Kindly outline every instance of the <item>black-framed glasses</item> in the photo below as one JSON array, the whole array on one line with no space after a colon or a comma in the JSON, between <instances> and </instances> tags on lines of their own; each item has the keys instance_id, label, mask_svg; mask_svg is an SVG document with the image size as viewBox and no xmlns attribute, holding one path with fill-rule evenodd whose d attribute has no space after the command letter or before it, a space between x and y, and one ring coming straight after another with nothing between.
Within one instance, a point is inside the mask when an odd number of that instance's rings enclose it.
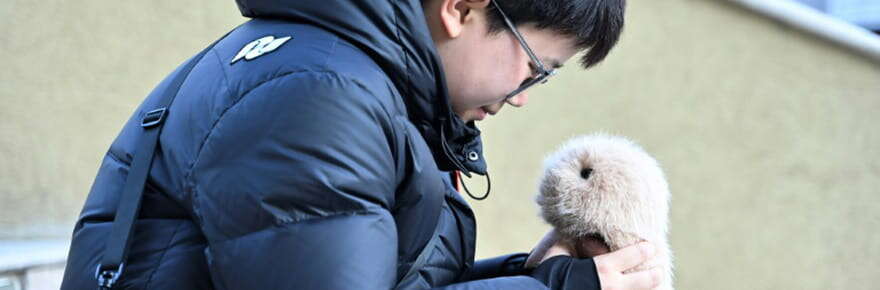
<instances>
[{"instance_id":1,"label":"black-framed glasses","mask_svg":"<svg viewBox=\"0 0 880 290\"><path fill-rule=\"evenodd\" d=\"M504 99L505 101L533 86L537 84L541 84L546 83L549 77L556 74L556 69L550 69L548 70L527 44L523 37L512 22L503 11L496 0L491 0L492 3L498 11L506 24L531 59L534 71L532 76L523 81L518 88L507 95Z\"/></svg>"}]
</instances>

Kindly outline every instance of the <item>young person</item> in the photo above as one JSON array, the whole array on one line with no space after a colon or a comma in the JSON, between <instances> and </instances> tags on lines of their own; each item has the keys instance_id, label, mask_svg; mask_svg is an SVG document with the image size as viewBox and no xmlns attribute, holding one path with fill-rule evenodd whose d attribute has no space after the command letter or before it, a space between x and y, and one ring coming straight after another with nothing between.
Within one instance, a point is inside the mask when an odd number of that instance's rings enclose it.
<instances>
[{"instance_id":1,"label":"young person","mask_svg":"<svg viewBox=\"0 0 880 290\"><path fill-rule=\"evenodd\" d=\"M113 289L497 289L647 289L656 285L659 272L622 273L647 259L650 245L638 245L590 259L574 258L571 245L545 243L538 246L541 263L534 269L524 269L525 253L474 262L475 224L473 213L455 187L455 174L487 174L476 122L499 112L505 105L522 106L527 103L527 88L541 83L577 52L587 50L580 63L586 68L602 60L615 44L623 25L623 0L410 0L392 1L312 0L294 1L236 0L243 16L253 18L216 43L186 77L164 121L127 262ZM156 92L147 98L108 150L75 229L62 289L95 289L95 270L100 262L138 139L142 137L141 118L157 104ZM180 69L157 87L161 92Z\"/></svg>"}]
</instances>

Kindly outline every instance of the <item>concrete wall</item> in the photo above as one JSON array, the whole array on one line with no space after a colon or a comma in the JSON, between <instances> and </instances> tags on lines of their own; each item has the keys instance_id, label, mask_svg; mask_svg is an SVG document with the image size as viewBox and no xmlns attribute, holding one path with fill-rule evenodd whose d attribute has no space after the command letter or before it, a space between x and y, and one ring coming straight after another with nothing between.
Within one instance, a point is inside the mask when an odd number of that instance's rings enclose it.
<instances>
[{"instance_id":1,"label":"concrete wall","mask_svg":"<svg viewBox=\"0 0 880 290\"><path fill-rule=\"evenodd\" d=\"M69 236L74 222L92 182L101 159L120 128L147 93L168 73L183 61L244 20L239 14L233 1L160 1L138 2L116 1L56 1L52 3L13 0L0 2L0 53L4 67L0 72L0 215L0 238Z\"/></svg>"},{"instance_id":2,"label":"concrete wall","mask_svg":"<svg viewBox=\"0 0 880 290\"><path fill-rule=\"evenodd\" d=\"M494 195L486 202L474 202L480 223L478 254L487 255L527 249L538 239L533 229L543 227L534 205L530 211L520 211L523 202L534 195L541 158L569 136L603 130L635 138L665 166L673 194L671 242L676 255L676 286L680 289L875 289L880 259L880 131L880 65L855 54L721 1L670 0L666 1L630 1L626 32L617 50L596 70L581 72L568 67L551 84L532 93L529 107L505 113L483 125L489 150ZM513 221L523 225L500 227L497 221Z\"/></svg>"},{"instance_id":3,"label":"concrete wall","mask_svg":"<svg viewBox=\"0 0 880 290\"><path fill-rule=\"evenodd\" d=\"M880 263L880 194L880 130L873 127L880 121L880 66L846 50L788 28L719 0L634 1L630 1L626 32L619 46L601 67L584 73L571 64L546 86L532 91L531 104L519 110L509 110L483 123L494 191L487 201L472 203L478 216L478 256L483 257L514 251L528 251L547 228L538 217L532 199L542 157L568 137L601 130L631 136L663 163L673 191L672 242L676 257L677 289L870 289ZM0 239L68 237L104 152L122 125L146 93L175 66L242 21L232 1L67 2L42 3L14 0L0 2L0 56L6 68L0 71ZM478 192L482 180L472 180L471 187Z\"/></svg>"}]
</instances>

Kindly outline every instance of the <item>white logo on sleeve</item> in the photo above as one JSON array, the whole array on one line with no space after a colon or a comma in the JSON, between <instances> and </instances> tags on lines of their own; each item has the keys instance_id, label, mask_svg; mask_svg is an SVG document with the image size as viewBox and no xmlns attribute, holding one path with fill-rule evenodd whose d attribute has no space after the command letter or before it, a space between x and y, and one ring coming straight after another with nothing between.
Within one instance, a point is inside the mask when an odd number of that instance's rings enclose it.
<instances>
[{"instance_id":1,"label":"white logo on sleeve","mask_svg":"<svg viewBox=\"0 0 880 290\"><path fill-rule=\"evenodd\" d=\"M276 39L274 36L266 36L253 41L245 45L236 55L231 61L230 64L232 64L243 58L246 60L251 60L264 54L275 50L289 40L291 36L284 37Z\"/></svg>"}]
</instances>

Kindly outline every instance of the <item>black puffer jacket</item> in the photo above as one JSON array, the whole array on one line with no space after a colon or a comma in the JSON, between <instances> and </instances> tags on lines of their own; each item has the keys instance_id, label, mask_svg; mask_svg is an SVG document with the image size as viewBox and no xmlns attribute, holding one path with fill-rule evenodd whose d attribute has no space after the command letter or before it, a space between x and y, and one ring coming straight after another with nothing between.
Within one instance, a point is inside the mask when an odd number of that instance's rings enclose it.
<instances>
[{"instance_id":1,"label":"black puffer jacket","mask_svg":"<svg viewBox=\"0 0 880 290\"><path fill-rule=\"evenodd\" d=\"M449 106L444 77L418 0L384 2L339 0L303 1L238 0L243 15L253 18L218 42L192 70L170 109L150 173L130 255L117 289L420 289L447 286L457 289L538 289L572 280L570 273L596 280L589 263L557 259L536 271L538 279L513 274L526 274L509 257L474 263L475 223L473 213L451 184L449 171L485 173L478 129L455 118ZM160 84L135 113L107 152L75 229L62 289L95 289L94 270L100 259L141 129L138 122L145 111L155 106L158 95L177 71ZM248 59L233 60L248 43L265 36L292 37L274 50ZM400 281L433 235L439 239L416 276Z\"/></svg>"}]
</instances>

